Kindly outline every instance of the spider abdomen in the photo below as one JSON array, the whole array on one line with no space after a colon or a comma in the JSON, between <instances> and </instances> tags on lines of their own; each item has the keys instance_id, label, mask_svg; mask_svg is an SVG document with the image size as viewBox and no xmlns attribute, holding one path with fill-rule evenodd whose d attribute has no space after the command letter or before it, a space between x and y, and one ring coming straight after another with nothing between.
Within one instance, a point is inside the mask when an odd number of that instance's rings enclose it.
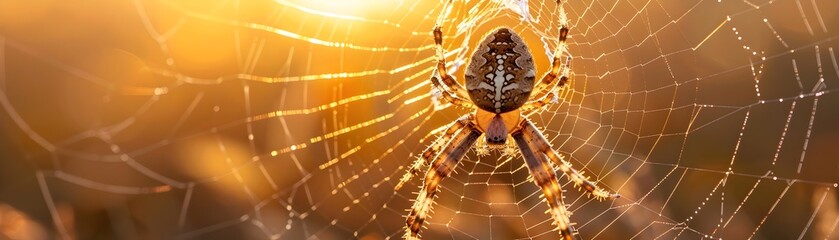
<instances>
[{"instance_id":1,"label":"spider abdomen","mask_svg":"<svg viewBox=\"0 0 839 240\"><path fill-rule=\"evenodd\" d=\"M535 67L532 56L528 48L521 38L509 28L501 27L489 33L476 48L466 69L465 77L466 81L466 88L472 101L480 108L487 111L497 113L505 113L519 108L527 101L532 90L535 79Z\"/></svg>"}]
</instances>

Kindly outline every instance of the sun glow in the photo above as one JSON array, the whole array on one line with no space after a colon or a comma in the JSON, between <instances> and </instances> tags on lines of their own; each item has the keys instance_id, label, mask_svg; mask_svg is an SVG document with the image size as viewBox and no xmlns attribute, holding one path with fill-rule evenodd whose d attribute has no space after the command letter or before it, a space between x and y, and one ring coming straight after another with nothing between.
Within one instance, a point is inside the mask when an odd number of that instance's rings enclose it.
<instances>
[{"instance_id":1,"label":"sun glow","mask_svg":"<svg viewBox=\"0 0 839 240\"><path fill-rule=\"evenodd\" d=\"M386 6L396 1L376 1L354 0L323 0L301 1L277 0L273 0L277 3L283 5L300 9L311 14L321 15L339 18L362 19L364 15Z\"/></svg>"}]
</instances>

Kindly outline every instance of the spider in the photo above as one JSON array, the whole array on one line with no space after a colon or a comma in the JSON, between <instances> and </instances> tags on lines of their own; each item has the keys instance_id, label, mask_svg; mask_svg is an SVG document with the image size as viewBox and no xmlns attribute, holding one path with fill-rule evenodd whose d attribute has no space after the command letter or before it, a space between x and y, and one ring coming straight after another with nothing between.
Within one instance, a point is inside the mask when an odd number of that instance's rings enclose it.
<instances>
[{"instance_id":1,"label":"spider","mask_svg":"<svg viewBox=\"0 0 839 240\"><path fill-rule=\"evenodd\" d=\"M573 168L563 157L553 150L550 144L532 122L525 117L527 113L533 113L549 103L557 101L556 91L568 82L571 56L562 64L560 60L566 48L566 40L569 30L566 26L560 28L559 44L554 54L550 70L537 82L534 62L527 46L519 35L509 28L500 27L487 34L476 48L465 71L465 88L448 74L442 41L443 37L441 24L437 23L433 30L437 59L437 66L430 80L436 88L441 91L443 99L454 105L475 110L455 121L436 142L430 145L414 163L396 186L396 191L405 183L425 169L424 182L406 221L407 228L404 236L408 239L418 239L423 222L427 218L441 181L452 173L461 159L483 134L487 145L491 147L505 146L508 136L512 137L520 151L529 170L533 181L541 188L544 199L550 208L549 212L562 237L567 240L574 240L574 230L569 218L571 214L566 208L554 169L549 158L576 186L580 186L597 199L618 198L618 194L609 192L597 186L580 172Z\"/></svg>"}]
</instances>

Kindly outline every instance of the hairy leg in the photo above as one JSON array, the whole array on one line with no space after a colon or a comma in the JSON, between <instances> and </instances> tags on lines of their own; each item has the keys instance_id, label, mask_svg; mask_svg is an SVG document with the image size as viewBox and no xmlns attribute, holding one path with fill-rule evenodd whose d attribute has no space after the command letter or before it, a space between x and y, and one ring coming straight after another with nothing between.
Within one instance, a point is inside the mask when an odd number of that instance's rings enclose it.
<instances>
[{"instance_id":1,"label":"hairy leg","mask_svg":"<svg viewBox=\"0 0 839 240\"><path fill-rule=\"evenodd\" d=\"M554 164L558 166L561 171L577 186L581 187L598 199L602 200L608 198L612 199L621 197L620 195L615 193L611 193L599 187L588 179L583 173L575 169L560 155L555 152L549 143L533 124L528 120L526 119L521 122L520 131L523 135L524 139L530 144L531 148L546 155Z\"/></svg>"},{"instance_id":2,"label":"hairy leg","mask_svg":"<svg viewBox=\"0 0 839 240\"><path fill-rule=\"evenodd\" d=\"M471 101L464 97L459 96L459 95L448 88L443 86L442 80L438 70L434 70L434 71L430 80L435 87L440 90L443 98L450 103L454 105L469 109L475 108L473 103ZM455 80L454 84L460 85Z\"/></svg>"},{"instance_id":3,"label":"hairy leg","mask_svg":"<svg viewBox=\"0 0 839 240\"><path fill-rule=\"evenodd\" d=\"M567 27L563 26L560 30L559 43L554 52L550 71L547 72L537 84L534 88L533 92L535 95L530 99L540 99L544 97L555 88L564 86L567 82L569 77L571 57L567 52L567 45L566 41L569 30ZM563 55L567 55L564 66L561 62Z\"/></svg>"},{"instance_id":4,"label":"hairy leg","mask_svg":"<svg viewBox=\"0 0 839 240\"><path fill-rule=\"evenodd\" d=\"M394 190L398 190L413 177L425 171L427 165L430 164L434 157L436 157L440 151L450 140L454 135L471 121L471 114L463 116L450 125L443 134L430 145L426 149L414 162L408 169L406 174L404 174L399 183L395 186Z\"/></svg>"},{"instance_id":5,"label":"hairy leg","mask_svg":"<svg viewBox=\"0 0 839 240\"><path fill-rule=\"evenodd\" d=\"M455 97L462 98L466 98L467 94L465 88L461 85L452 77L448 74L448 70L446 65L445 52L442 42L443 40L442 26L436 25L434 28L433 32L436 49L437 61L437 72L440 77L440 81L446 86Z\"/></svg>"},{"instance_id":6,"label":"hairy leg","mask_svg":"<svg viewBox=\"0 0 839 240\"><path fill-rule=\"evenodd\" d=\"M469 123L453 137L449 143L444 148L444 150L437 155L426 173L424 183L410 212L406 220L407 228L405 237L408 239L417 239L423 223L427 217L429 211L432 206L435 196L439 190L439 183L446 177L453 172L459 162L466 153L480 136L481 132L471 123Z\"/></svg>"},{"instance_id":7,"label":"hairy leg","mask_svg":"<svg viewBox=\"0 0 839 240\"><path fill-rule=\"evenodd\" d=\"M543 198L548 204L550 208L549 212L554 220L554 225L556 225L563 239L568 240L574 240L573 234L574 230L570 222L570 217L571 213L567 210L562 198L562 190L559 185L553 168L542 153L534 149L521 131L518 131L511 134L520 150L534 182L542 189L543 194Z\"/></svg>"},{"instance_id":8,"label":"hairy leg","mask_svg":"<svg viewBox=\"0 0 839 240\"><path fill-rule=\"evenodd\" d=\"M526 112L538 109L543 107L550 103L557 103L558 101L558 96L553 92L549 92L544 96L538 99L525 103L520 109L522 112Z\"/></svg>"},{"instance_id":9,"label":"hairy leg","mask_svg":"<svg viewBox=\"0 0 839 240\"><path fill-rule=\"evenodd\" d=\"M442 28L439 24L434 27L433 33L436 50L437 60L437 65L435 71L430 79L436 88L440 89L444 98L453 104L471 109L472 104L464 87L456 81L453 77L448 74L445 57L445 51L442 44L443 37Z\"/></svg>"}]
</instances>

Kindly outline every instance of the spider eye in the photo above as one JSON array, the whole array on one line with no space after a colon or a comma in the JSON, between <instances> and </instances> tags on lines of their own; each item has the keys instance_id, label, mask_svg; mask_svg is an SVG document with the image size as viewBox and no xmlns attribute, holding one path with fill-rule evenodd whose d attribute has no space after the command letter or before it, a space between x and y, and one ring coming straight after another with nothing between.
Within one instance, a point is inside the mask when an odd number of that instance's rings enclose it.
<instances>
[{"instance_id":1,"label":"spider eye","mask_svg":"<svg viewBox=\"0 0 839 240\"><path fill-rule=\"evenodd\" d=\"M506 137L502 136L497 136L487 136L486 140L488 144L493 145L500 145L506 143Z\"/></svg>"}]
</instances>

